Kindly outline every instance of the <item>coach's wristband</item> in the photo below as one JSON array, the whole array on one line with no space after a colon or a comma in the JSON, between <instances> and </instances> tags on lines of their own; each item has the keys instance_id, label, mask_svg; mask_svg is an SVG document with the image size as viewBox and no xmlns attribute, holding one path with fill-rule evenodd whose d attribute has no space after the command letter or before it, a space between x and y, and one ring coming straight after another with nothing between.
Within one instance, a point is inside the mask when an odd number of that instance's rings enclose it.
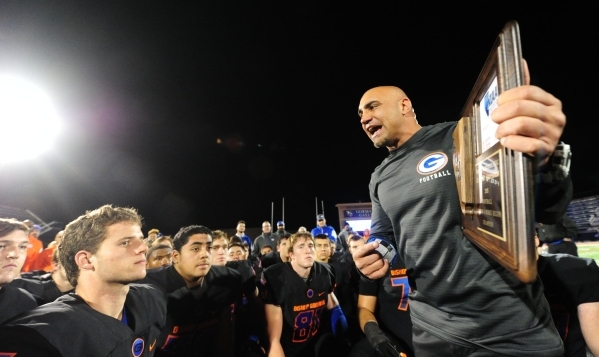
<instances>
[{"instance_id":1,"label":"coach's wristband","mask_svg":"<svg viewBox=\"0 0 599 357\"><path fill-rule=\"evenodd\" d=\"M371 236L366 243L376 242L380 245L375 249L381 256L384 259L388 261L390 268L394 264L397 258L397 252L395 248L392 243L383 238L375 237Z\"/></svg>"}]
</instances>

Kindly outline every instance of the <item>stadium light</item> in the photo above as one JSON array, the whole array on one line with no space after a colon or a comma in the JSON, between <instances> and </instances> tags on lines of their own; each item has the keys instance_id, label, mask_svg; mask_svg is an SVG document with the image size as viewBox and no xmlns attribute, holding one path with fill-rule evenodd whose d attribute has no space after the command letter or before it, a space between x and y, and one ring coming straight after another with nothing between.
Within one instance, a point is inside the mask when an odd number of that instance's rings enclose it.
<instances>
[{"instance_id":1,"label":"stadium light","mask_svg":"<svg viewBox=\"0 0 599 357\"><path fill-rule=\"evenodd\" d=\"M57 114L52 105L49 97L41 90L34 85L24 80L8 75L0 75L0 164L32 158L49 149L60 129L60 122Z\"/></svg>"}]
</instances>

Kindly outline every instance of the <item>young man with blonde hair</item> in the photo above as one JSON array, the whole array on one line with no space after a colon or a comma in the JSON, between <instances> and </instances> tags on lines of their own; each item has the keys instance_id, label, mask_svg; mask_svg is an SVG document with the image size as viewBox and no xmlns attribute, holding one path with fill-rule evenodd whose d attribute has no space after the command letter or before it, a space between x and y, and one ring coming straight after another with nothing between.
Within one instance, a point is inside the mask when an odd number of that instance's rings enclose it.
<instances>
[{"instance_id":1,"label":"young man with blonde hair","mask_svg":"<svg viewBox=\"0 0 599 357\"><path fill-rule=\"evenodd\" d=\"M333 291L334 285L334 277L327 265L315 262L315 256L314 239L310 233L296 233L289 239L289 254L290 262L273 265L263 272L263 297L265 301L267 328L270 343L268 356L310 356L315 354L315 343L319 336L320 322L324 308L330 311L331 319L331 325L335 335L340 336L344 334L347 329L347 322Z\"/></svg>"},{"instance_id":2,"label":"young man with blonde hair","mask_svg":"<svg viewBox=\"0 0 599 357\"><path fill-rule=\"evenodd\" d=\"M149 286L132 284L146 275L145 256L147 249L141 229L141 218L134 209L114 207L107 205L88 212L67 225L59 251L59 258L70 284L75 287L75 292L61 297L55 301L32 310L0 327L0 350L20 356L119 356L132 355L136 357L153 355L155 344L165 323L166 305L162 293Z\"/></svg>"}]
</instances>

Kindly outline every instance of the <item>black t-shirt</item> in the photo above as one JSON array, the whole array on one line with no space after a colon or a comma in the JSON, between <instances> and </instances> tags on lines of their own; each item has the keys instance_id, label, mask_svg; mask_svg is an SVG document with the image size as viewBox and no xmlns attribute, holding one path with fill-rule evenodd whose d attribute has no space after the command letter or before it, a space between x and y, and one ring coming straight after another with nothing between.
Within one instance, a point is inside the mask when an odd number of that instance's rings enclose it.
<instances>
[{"instance_id":1,"label":"black t-shirt","mask_svg":"<svg viewBox=\"0 0 599 357\"><path fill-rule=\"evenodd\" d=\"M10 284L0 288L0 324L5 322L21 313L28 311L37 307L38 303L33 295L23 289L12 286Z\"/></svg>"},{"instance_id":2,"label":"black t-shirt","mask_svg":"<svg viewBox=\"0 0 599 357\"><path fill-rule=\"evenodd\" d=\"M280 306L283 314L283 327L280 341L286 356L302 356L302 350L313 343L320 327L320 320L327 304L328 295L333 292L334 278L332 273L327 265L315 262L306 282L294 271L290 263L276 264L270 267L263 272L264 295L265 303Z\"/></svg>"},{"instance_id":3,"label":"black t-shirt","mask_svg":"<svg viewBox=\"0 0 599 357\"><path fill-rule=\"evenodd\" d=\"M453 166L453 133L456 123L443 123L422 128L397 149L390 152L388 157L377 167L371 177L370 190L372 205L371 236L379 236L394 242L411 278L412 292L409 297L412 323L432 334L452 343L474 348L478 347L513 356L528 356L550 357L563 355L563 345L548 313L549 307L543 295L540 280L526 285L470 242L462 232L461 211ZM555 201L543 190L543 201L560 217L567 206L568 194L560 193ZM555 184L566 189L571 181Z\"/></svg>"},{"instance_id":4,"label":"black t-shirt","mask_svg":"<svg viewBox=\"0 0 599 357\"><path fill-rule=\"evenodd\" d=\"M137 282L143 284L150 284L161 290L165 294L171 293L181 288L187 286L185 281L172 265L165 267L161 267L147 270L146 277Z\"/></svg>"},{"instance_id":5,"label":"black t-shirt","mask_svg":"<svg viewBox=\"0 0 599 357\"><path fill-rule=\"evenodd\" d=\"M338 261L329 262L328 264L334 276L335 280L334 293L346 317L357 317L356 312L356 307L357 301L354 296L350 282L350 272L351 266L345 261L338 260Z\"/></svg>"},{"instance_id":6,"label":"black t-shirt","mask_svg":"<svg viewBox=\"0 0 599 357\"><path fill-rule=\"evenodd\" d=\"M271 252L265 255L261 258L261 264L263 269L266 269L274 264L283 263L283 262L280 256L280 252Z\"/></svg>"},{"instance_id":7,"label":"black t-shirt","mask_svg":"<svg viewBox=\"0 0 599 357\"><path fill-rule=\"evenodd\" d=\"M125 302L128 324L94 310L75 294L64 295L55 301L41 306L28 312L0 327L0 352L15 353L19 357L37 357L50 356L79 357L112 356L116 357L127 356L152 356L156 348L156 343L165 322L166 304L162 293L147 285L130 284L130 289Z\"/></svg>"},{"instance_id":8,"label":"black t-shirt","mask_svg":"<svg viewBox=\"0 0 599 357\"><path fill-rule=\"evenodd\" d=\"M396 260L387 273L382 279L374 281L362 278L359 288L360 295L371 296L377 297L377 304L375 313L378 324L380 328L392 337L405 348L406 347L413 352L412 339L412 324L410 316L408 296L410 292L410 285L404 263L399 259Z\"/></svg>"},{"instance_id":9,"label":"black t-shirt","mask_svg":"<svg viewBox=\"0 0 599 357\"><path fill-rule=\"evenodd\" d=\"M203 284L192 291L185 286L168 295L168 304L167 309L168 313L166 325L159 339L157 356L217 356L224 346L216 345L221 333L229 333L228 342L235 343L232 331L217 331L222 319L232 319L232 304L242 296L242 282L241 275L235 270L220 266L212 266L205 278Z\"/></svg>"},{"instance_id":10,"label":"black t-shirt","mask_svg":"<svg viewBox=\"0 0 599 357\"><path fill-rule=\"evenodd\" d=\"M539 255L538 264L538 272L545 288L545 295L550 305L553 320L564 342L567 357L586 357L586 346L579 322L577 310L578 305L586 303L599 302L599 268L594 260L585 258L580 258L564 254Z\"/></svg>"},{"instance_id":11,"label":"black t-shirt","mask_svg":"<svg viewBox=\"0 0 599 357\"><path fill-rule=\"evenodd\" d=\"M51 302L55 300L59 297L65 294L60 291L52 279L48 280L28 279L14 279L10 284L10 285L21 288L29 292L33 295L38 298L40 305Z\"/></svg>"}]
</instances>

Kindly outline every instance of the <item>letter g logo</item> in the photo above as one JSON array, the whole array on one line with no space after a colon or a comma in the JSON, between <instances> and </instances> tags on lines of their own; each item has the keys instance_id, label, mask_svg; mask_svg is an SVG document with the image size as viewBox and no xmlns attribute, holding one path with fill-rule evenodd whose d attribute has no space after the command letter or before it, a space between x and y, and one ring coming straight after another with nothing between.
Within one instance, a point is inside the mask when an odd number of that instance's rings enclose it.
<instances>
[{"instance_id":1,"label":"letter g logo","mask_svg":"<svg viewBox=\"0 0 599 357\"><path fill-rule=\"evenodd\" d=\"M422 175L429 175L438 171L445 167L448 161L448 158L446 154L442 152L437 152L428 155L421 159L417 167L417 171Z\"/></svg>"}]
</instances>

